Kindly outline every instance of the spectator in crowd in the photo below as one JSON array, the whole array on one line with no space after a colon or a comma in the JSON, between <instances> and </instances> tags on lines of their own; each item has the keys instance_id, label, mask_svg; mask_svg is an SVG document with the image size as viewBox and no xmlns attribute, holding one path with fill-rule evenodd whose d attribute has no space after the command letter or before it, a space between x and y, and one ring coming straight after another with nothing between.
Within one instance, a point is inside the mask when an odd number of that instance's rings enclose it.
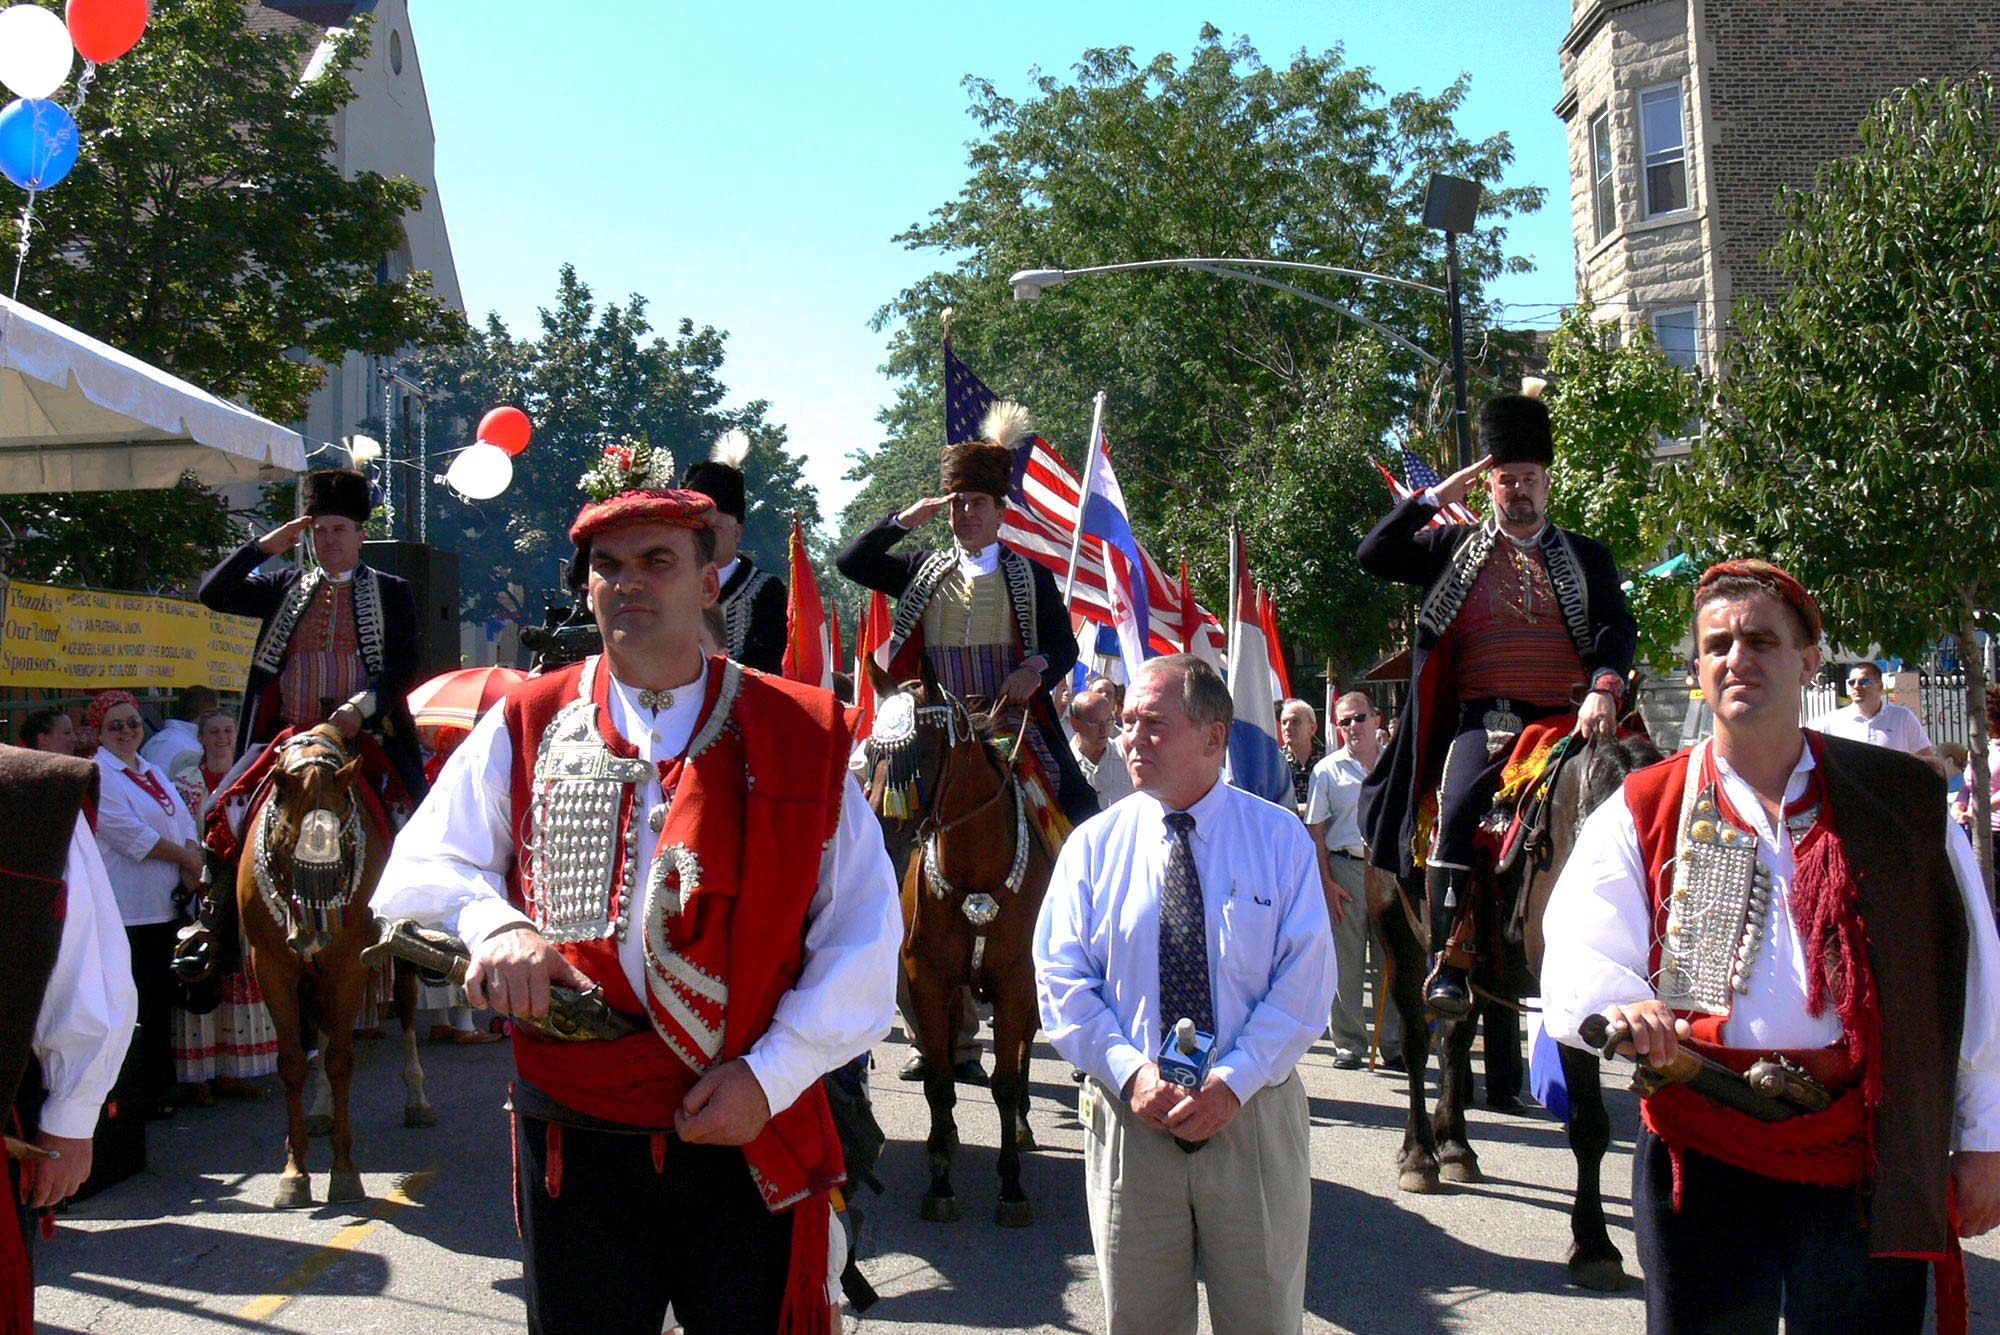
<instances>
[{"instance_id":1,"label":"spectator in crowd","mask_svg":"<svg viewBox=\"0 0 2000 1335\"><path fill-rule=\"evenodd\" d=\"M1988 685L1985 695L1985 707L1988 725L1987 762L1989 771L1990 819L1990 832L1994 853L1993 865L2000 868L2000 686ZM1976 779L1969 756L1963 770L1964 784L1954 802L1954 816L1971 836L1976 813L1974 799Z\"/></svg>"},{"instance_id":2,"label":"spectator in crowd","mask_svg":"<svg viewBox=\"0 0 2000 1335\"><path fill-rule=\"evenodd\" d=\"M1307 1098L1294 1066L1325 1028L1336 982L1331 935L1308 836L1296 817L1220 780L1232 715L1229 692L1215 669L1191 654L1150 659L1127 693L1125 738L1136 795L1079 826L1062 848L1037 924L1034 945L1042 1022L1055 1049L1088 1075L1080 1097L1088 1208L1108 1330L1115 1335L1195 1335L1199 1276L1205 1282L1212 1327L1230 1335L1296 1335L1302 1328L1312 1189ZM1186 1085L1164 1078L1162 1054L1182 1019L1211 1040L1205 1073Z\"/></svg>"},{"instance_id":3,"label":"spectator in crowd","mask_svg":"<svg viewBox=\"0 0 2000 1335\"><path fill-rule=\"evenodd\" d=\"M1361 785L1382 753L1379 713L1366 693L1351 692L1339 697L1334 706L1335 739L1341 745L1312 768L1305 820L1313 836L1322 886L1333 930L1339 985L1332 1012L1332 1031L1336 1046L1335 1065L1341 1069L1358 1069L1369 1046L1363 990L1367 976L1365 959L1370 939L1365 890L1366 849L1359 826L1358 807ZM1394 1062L1401 1062L1400 1022L1394 1007L1383 1007L1383 1056Z\"/></svg>"},{"instance_id":4,"label":"spectator in crowd","mask_svg":"<svg viewBox=\"0 0 2000 1335\"><path fill-rule=\"evenodd\" d=\"M53 708L36 711L29 715L24 724L22 735L25 748L63 755L75 756L77 749L77 731L75 723L67 711Z\"/></svg>"},{"instance_id":5,"label":"spectator in crowd","mask_svg":"<svg viewBox=\"0 0 2000 1335\"><path fill-rule=\"evenodd\" d=\"M203 684L184 688L177 698L170 717L162 728L144 744L141 754L150 762L172 775L179 761L190 755L200 755L203 749L198 730L200 718L218 705L219 697L213 689Z\"/></svg>"},{"instance_id":6,"label":"spectator in crowd","mask_svg":"<svg viewBox=\"0 0 2000 1335\"><path fill-rule=\"evenodd\" d=\"M1289 698L1282 702L1279 712L1279 735L1282 751L1291 775L1295 812L1304 818L1313 768L1326 753L1324 743L1320 740L1316 713L1308 703L1301 699Z\"/></svg>"},{"instance_id":7,"label":"spectator in crowd","mask_svg":"<svg viewBox=\"0 0 2000 1335\"><path fill-rule=\"evenodd\" d=\"M1099 798L1103 810L1134 791L1123 752L1114 736L1116 729L1115 708L1108 693L1087 691L1075 695L1068 705L1068 722L1072 737L1072 751Z\"/></svg>"},{"instance_id":8,"label":"spectator in crowd","mask_svg":"<svg viewBox=\"0 0 2000 1335\"><path fill-rule=\"evenodd\" d=\"M1927 760L1941 774L1945 769L1920 718L1911 710L1885 699L1882 669L1874 662L1864 660L1850 664L1845 680L1851 704L1824 713L1807 725L1825 734L1896 749Z\"/></svg>"},{"instance_id":9,"label":"spectator in crowd","mask_svg":"<svg viewBox=\"0 0 2000 1335\"><path fill-rule=\"evenodd\" d=\"M85 720L101 740L95 758L101 771L96 840L125 926L138 1002L138 1033L134 1043L142 1092L149 1117L171 1112L174 1092L173 1023L176 984L169 964L175 939L176 891L201 875L204 859L198 844L195 818L163 769L140 755L144 727L135 698L123 690L108 690L94 697Z\"/></svg>"}]
</instances>

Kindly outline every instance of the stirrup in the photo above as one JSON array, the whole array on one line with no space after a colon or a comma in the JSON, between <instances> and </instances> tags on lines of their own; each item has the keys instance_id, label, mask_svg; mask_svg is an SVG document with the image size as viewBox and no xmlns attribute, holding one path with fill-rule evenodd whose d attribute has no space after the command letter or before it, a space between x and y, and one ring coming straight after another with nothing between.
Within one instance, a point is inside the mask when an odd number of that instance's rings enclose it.
<instances>
[{"instance_id":1,"label":"stirrup","mask_svg":"<svg viewBox=\"0 0 2000 1335\"><path fill-rule=\"evenodd\" d=\"M182 929L173 950L170 968L177 979L183 983L194 984L206 981L216 974L219 963L218 945L215 934L207 925L197 923Z\"/></svg>"},{"instance_id":2,"label":"stirrup","mask_svg":"<svg viewBox=\"0 0 2000 1335\"><path fill-rule=\"evenodd\" d=\"M1470 1014L1474 1006L1467 971L1450 963L1442 953L1435 960L1425 983L1424 1000L1428 1009L1439 1017L1452 1020L1461 1019Z\"/></svg>"}]
</instances>

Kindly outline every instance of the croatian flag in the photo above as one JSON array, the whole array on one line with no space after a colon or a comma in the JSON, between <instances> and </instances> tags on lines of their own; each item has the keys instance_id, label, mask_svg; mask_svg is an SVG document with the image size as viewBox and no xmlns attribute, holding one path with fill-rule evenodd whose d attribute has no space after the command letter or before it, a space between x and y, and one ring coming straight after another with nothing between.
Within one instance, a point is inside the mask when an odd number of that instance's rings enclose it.
<instances>
[{"instance_id":1,"label":"croatian flag","mask_svg":"<svg viewBox=\"0 0 2000 1335\"><path fill-rule=\"evenodd\" d=\"M1106 583L1111 616L1128 681L1133 679L1139 666L1154 653L1149 642L1151 610L1143 557L1109 456L1108 441L1101 430L1087 457L1083 479L1080 529L1082 537L1099 539L1104 544Z\"/></svg>"},{"instance_id":2,"label":"croatian flag","mask_svg":"<svg viewBox=\"0 0 2000 1335\"><path fill-rule=\"evenodd\" d=\"M1234 716L1228 747L1227 781L1242 789L1288 807L1293 801L1293 788L1278 737L1270 651L1258 611L1258 592L1242 559L1239 537L1238 586L1231 614L1228 673Z\"/></svg>"}]
</instances>

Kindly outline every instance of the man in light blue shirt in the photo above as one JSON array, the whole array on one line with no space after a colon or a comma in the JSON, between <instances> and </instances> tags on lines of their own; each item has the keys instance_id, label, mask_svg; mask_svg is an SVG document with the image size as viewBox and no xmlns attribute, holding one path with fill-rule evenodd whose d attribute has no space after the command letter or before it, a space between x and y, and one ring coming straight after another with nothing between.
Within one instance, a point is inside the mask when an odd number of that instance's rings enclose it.
<instances>
[{"instance_id":1,"label":"man in light blue shirt","mask_svg":"<svg viewBox=\"0 0 2000 1335\"><path fill-rule=\"evenodd\" d=\"M1312 843L1295 813L1219 781L1232 717L1229 694L1215 670L1190 654L1149 660L1126 695L1123 740L1135 792L1073 832L1061 853L1038 921L1034 946L1043 1026L1057 1050L1087 1075L1078 1110L1086 1131L1087 1198L1109 1329L1115 1335L1192 1335L1197 1325L1197 1264L1207 1284L1211 1324L1234 1335L1293 1335L1301 1329L1312 1181L1307 1100L1293 1067L1325 1029L1336 985L1332 938ZM1195 1089L1162 1078L1160 1044L1183 1017L1213 1039L1211 1064Z\"/></svg>"}]
</instances>

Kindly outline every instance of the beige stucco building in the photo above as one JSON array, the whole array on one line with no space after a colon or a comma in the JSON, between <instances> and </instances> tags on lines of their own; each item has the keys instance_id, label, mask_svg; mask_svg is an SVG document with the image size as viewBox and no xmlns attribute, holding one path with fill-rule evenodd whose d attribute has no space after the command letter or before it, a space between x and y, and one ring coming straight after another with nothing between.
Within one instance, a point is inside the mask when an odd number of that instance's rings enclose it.
<instances>
[{"instance_id":1,"label":"beige stucco building","mask_svg":"<svg viewBox=\"0 0 2000 1335\"><path fill-rule=\"evenodd\" d=\"M404 244L383 259L385 277L399 278L417 270L430 272L434 289L453 307L463 312L464 304L435 173L435 138L408 0L245 0L252 28L310 27L325 32L369 15L372 27L370 52L350 76L357 95L334 119L334 154L344 176L367 171L410 178L425 189L424 208L404 218ZM329 371L328 380L313 397L305 422L296 424L306 437L308 449L343 438L385 417L383 369L394 360L351 353ZM392 386L388 407L398 456L409 457L418 408L404 389ZM410 470L394 470L401 482ZM308 75L323 55L316 53Z\"/></svg>"},{"instance_id":2,"label":"beige stucco building","mask_svg":"<svg viewBox=\"0 0 2000 1335\"><path fill-rule=\"evenodd\" d=\"M1559 50L1564 93L1555 110L1567 125L1578 290L1626 328L1649 327L1672 359L1711 367L1736 300L1775 292L1779 280L1761 261L1783 229L1776 205L1781 187L1810 188L1818 164L1858 150L1857 127L1879 97L1921 79L1964 76L2000 59L2000 0L1572 0L1573 23Z\"/></svg>"}]
</instances>

